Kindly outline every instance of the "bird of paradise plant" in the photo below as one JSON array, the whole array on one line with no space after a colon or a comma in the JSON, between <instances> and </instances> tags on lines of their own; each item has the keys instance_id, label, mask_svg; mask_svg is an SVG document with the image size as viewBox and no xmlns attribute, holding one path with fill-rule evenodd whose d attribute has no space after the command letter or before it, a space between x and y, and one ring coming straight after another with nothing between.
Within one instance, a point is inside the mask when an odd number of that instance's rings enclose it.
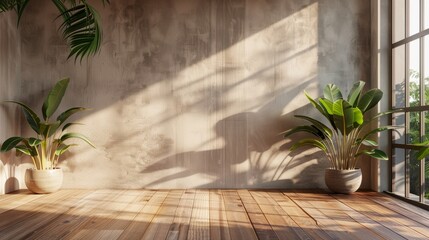
<instances>
[{"instance_id":1,"label":"bird of paradise plant","mask_svg":"<svg viewBox=\"0 0 429 240\"><path fill-rule=\"evenodd\" d=\"M61 155L68 151L72 147L77 144L67 144L68 140L75 138L80 139L94 147L90 140L82 134L67 132L67 128L78 123L66 123L66 120L75 113L86 110L86 108L80 107L74 107L67 110L57 116L56 120L52 121L50 120L60 104L68 86L70 80L67 78L57 82L48 95L43 103L42 110L43 120L29 107L23 103L15 101L6 101L6 102L18 104L22 109L26 120L29 125L36 134L34 137L23 137L17 136L9 138L3 143L0 150L3 152L9 151L15 148L18 155L23 154L30 156L33 162L35 169L39 170L52 169L56 168L59 159Z\"/></svg>"},{"instance_id":2,"label":"bird of paradise plant","mask_svg":"<svg viewBox=\"0 0 429 240\"><path fill-rule=\"evenodd\" d=\"M305 92L306 96L310 102L319 112L328 124L322 122L309 116L297 115L295 117L305 120L311 125L304 125L293 128L285 132L284 138L299 132L311 133L312 137L303 139L293 144L290 151L294 151L302 146L309 146L321 149L326 155L333 169L342 170L346 170L355 169L360 155L367 155L373 158L384 160L388 159L386 153L376 148L378 146L377 142L371 139L373 135L394 128L393 126L384 126L371 129L369 123L374 120L382 116L392 112L385 112L378 114L374 117L365 119L364 116L382 99L383 93L380 89L372 89L366 92L362 92L365 84L363 81L355 83L349 93L347 98L344 98L340 89L334 84L328 84L324 89L323 96L316 100L312 98Z\"/></svg>"}]
</instances>

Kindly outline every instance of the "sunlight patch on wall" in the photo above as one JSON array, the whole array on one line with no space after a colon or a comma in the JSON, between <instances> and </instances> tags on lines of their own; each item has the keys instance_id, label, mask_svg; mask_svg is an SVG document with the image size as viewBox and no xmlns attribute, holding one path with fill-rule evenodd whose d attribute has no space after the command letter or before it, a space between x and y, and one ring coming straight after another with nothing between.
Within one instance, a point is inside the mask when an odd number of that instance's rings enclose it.
<instances>
[{"instance_id":1,"label":"sunlight patch on wall","mask_svg":"<svg viewBox=\"0 0 429 240\"><path fill-rule=\"evenodd\" d=\"M301 167L285 170L292 160L287 152L278 150L284 142L279 135L290 123L291 113L307 103L302 91L309 88L317 90L318 56L318 2L309 5L253 34L247 34L258 20L248 17L243 25L241 40L218 51L215 46L222 43L220 34L227 34L228 29L213 33L211 56L188 66L167 78L144 86L143 90L130 95L121 95L118 101L106 108L95 112L82 119L88 125L83 129L97 145L96 150L81 146L84 151L76 156L77 150L62 165L66 170L66 187L114 187L139 188L143 187L166 188L207 187L251 187L296 176ZM246 10L248 15L257 9L256 5ZM309 176L304 182L310 183L314 180ZM110 85L110 92L112 87L121 89L120 85ZM136 78L136 87L142 87Z\"/></svg>"}]
</instances>

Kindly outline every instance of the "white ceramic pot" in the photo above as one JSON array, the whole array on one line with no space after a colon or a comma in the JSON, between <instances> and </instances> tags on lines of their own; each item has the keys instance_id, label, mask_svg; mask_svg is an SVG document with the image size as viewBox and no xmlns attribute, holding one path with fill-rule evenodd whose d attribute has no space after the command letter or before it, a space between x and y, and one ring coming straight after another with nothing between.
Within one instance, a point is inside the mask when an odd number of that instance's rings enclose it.
<instances>
[{"instance_id":1,"label":"white ceramic pot","mask_svg":"<svg viewBox=\"0 0 429 240\"><path fill-rule=\"evenodd\" d=\"M27 169L25 173L25 184L29 190L35 193L50 193L58 191L61 188L63 180L63 171L59 168L55 168L57 169L41 170L31 169Z\"/></svg>"},{"instance_id":2,"label":"white ceramic pot","mask_svg":"<svg viewBox=\"0 0 429 240\"><path fill-rule=\"evenodd\" d=\"M331 192L338 193L349 194L357 191L361 184L362 180L362 174L361 169L346 170L326 169L325 172L325 183Z\"/></svg>"}]
</instances>

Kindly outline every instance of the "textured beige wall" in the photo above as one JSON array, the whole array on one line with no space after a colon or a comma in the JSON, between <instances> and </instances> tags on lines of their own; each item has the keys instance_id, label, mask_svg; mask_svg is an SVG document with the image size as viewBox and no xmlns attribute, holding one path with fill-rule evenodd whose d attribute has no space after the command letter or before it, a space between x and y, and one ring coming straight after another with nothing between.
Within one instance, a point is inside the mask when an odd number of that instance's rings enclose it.
<instances>
[{"instance_id":1,"label":"textured beige wall","mask_svg":"<svg viewBox=\"0 0 429 240\"><path fill-rule=\"evenodd\" d=\"M25 16L21 30L22 40L22 92L33 106L41 106L39 99L59 77L68 76L73 78L62 109L79 104L94 109L75 120L86 124L75 129L87 134L98 145L95 150L83 145L75 149L61 165L65 170L65 187L166 188L220 187L224 188L255 187L290 188L307 188L324 187L323 174L328 164L320 152L308 151L292 155L286 150L291 144L290 140L283 140L279 133L299 123L293 118L293 114L314 114L302 93L304 89L314 96L318 96L326 83L334 82L348 89L356 79L368 80L370 75L370 1L353 0L349 1L285 1L241 0L207 1L185 0L181 1L153 0L149 1L115 1L102 11L105 37L101 53L90 61L74 65L72 61L66 62L67 49L56 32L57 26L50 24L57 13L44 2L31 6L33 14ZM369 186L369 162L362 164L365 173L364 188Z\"/></svg>"},{"instance_id":2,"label":"textured beige wall","mask_svg":"<svg viewBox=\"0 0 429 240\"><path fill-rule=\"evenodd\" d=\"M0 98L0 102L10 99L16 99L19 86L19 81L18 79L20 62L19 41L19 35L16 26L16 19L13 13L5 13L0 16ZM22 170L25 166L21 164L20 159L15 159L14 154L10 153L4 154L0 153L0 194L12 191L22 187ZM9 137L20 133L20 116L19 109L13 106L8 106L1 102L0 107L0 142L2 142Z\"/></svg>"}]
</instances>

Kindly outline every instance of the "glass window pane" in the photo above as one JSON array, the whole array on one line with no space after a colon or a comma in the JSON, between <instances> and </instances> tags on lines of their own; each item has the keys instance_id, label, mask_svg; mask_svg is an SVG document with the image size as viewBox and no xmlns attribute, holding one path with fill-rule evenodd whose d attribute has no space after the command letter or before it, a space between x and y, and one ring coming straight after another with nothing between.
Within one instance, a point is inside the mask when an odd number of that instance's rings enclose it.
<instances>
[{"instance_id":1,"label":"glass window pane","mask_svg":"<svg viewBox=\"0 0 429 240\"><path fill-rule=\"evenodd\" d=\"M394 126L398 126L399 128L392 132L393 139L394 143L399 144L405 144L405 118L406 114L403 112L399 112L401 113L395 113L391 116L393 116L392 122Z\"/></svg>"},{"instance_id":2,"label":"glass window pane","mask_svg":"<svg viewBox=\"0 0 429 240\"><path fill-rule=\"evenodd\" d=\"M394 48L392 52L392 57L393 57L392 61L393 67L392 65L393 89L393 107L397 108L401 108L405 107L405 51L405 47L406 46L402 45L401 46Z\"/></svg>"},{"instance_id":3,"label":"glass window pane","mask_svg":"<svg viewBox=\"0 0 429 240\"><path fill-rule=\"evenodd\" d=\"M429 36L425 36L424 39L424 53L423 51L424 64L423 75L425 87L425 99L426 105L429 105ZM427 1L427 5L429 5L429 1Z\"/></svg>"},{"instance_id":4,"label":"glass window pane","mask_svg":"<svg viewBox=\"0 0 429 240\"><path fill-rule=\"evenodd\" d=\"M410 112L409 115L409 126L407 130L407 142L408 144L419 143L420 141L420 112Z\"/></svg>"},{"instance_id":5,"label":"glass window pane","mask_svg":"<svg viewBox=\"0 0 429 240\"><path fill-rule=\"evenodd\" d=\"M405 196L405 150L400 148L395 148L394 150L393 148L392 163L392 170L393 170L392 174L393 192L401 196Z\"/></svg>"},{"instance_id":6,"label":"glass window pane","mask_svg":"<svg viewBox=\"0 0 429 240\"><path fill-rule=\"evenodd\" d=\"M424 114L424 126L423 124L424 128L424 135L422 139L422 141L424 141L429 140L429 111L426 111L421 114Z\"/></svg>"},{"instance_id":7,"label":"glass window pane","mask_svg":"<svg viewBox=\"0 0 429 240\"><path fill-rule=\"evenodd\" d=\"M423 22L424 20L424 29L428 29L429 27L429 2L428 0L424 0L426 1L423 1L424 13L423 18L424 16Z\"/></svg>"},{"instance_id":8,"label":"glass window pane","mask_svg":"<svg viewBox=\"0 0 429 240\"><path fill-rule=\"evenodd\" d=\"M411 36L419 32L420 30L420 0L408 0L409 2L408 15L409 19L408 32L408 36Z\"/></svg>"},{"instance_id":9,"label":"glass window pane","mask_svg":"<svg viewBox=\"0 0 429 240\"><path fill-rule=\"evenodd\" d=\"M393 0L392 19L393 19L392 36L392 42L396 42L405 38L405 0Z\"/></svg>"},{"instance_id":10,"label":"glass window pane","mask_svg":"<svg viewBox=\"0 0 429 240\"><path fill-rule=\"evenodd\" d=\"M409 48L408 60L409 66L408 64L409 70L408 68L409 86L409 106L413 107L414 106L419 106L420 104L420 40L418 39L411 42L410 41Z\"/></svg>"},{"instance_id":11,"label":"glass window pane","mask_svg":"<svg viewBox=\"0 0 429 240\"><path fill-rule=\"evenodd\" d=\"M429 201L429 158L428 156L425 160L425 172L424 170L425 176L425 190L424 188L425 192L424 193L425 201L428 205Z\"/></svg>"},{"instance_id":12,"label":"glass window pane","mask_svg":"<svg viewBox=\"0 0 429 240\"><path fill-rule=\"evenodd\" d=\"M420 196L420 191L421 187L420 182L420 169L421 161L416 159L416 155L417 151L410 151L409 171L410 191L410 198L414 199L416 196ZM415 199L418 200L418 199L419 198Z\"/></svg>"}]
</instances>

